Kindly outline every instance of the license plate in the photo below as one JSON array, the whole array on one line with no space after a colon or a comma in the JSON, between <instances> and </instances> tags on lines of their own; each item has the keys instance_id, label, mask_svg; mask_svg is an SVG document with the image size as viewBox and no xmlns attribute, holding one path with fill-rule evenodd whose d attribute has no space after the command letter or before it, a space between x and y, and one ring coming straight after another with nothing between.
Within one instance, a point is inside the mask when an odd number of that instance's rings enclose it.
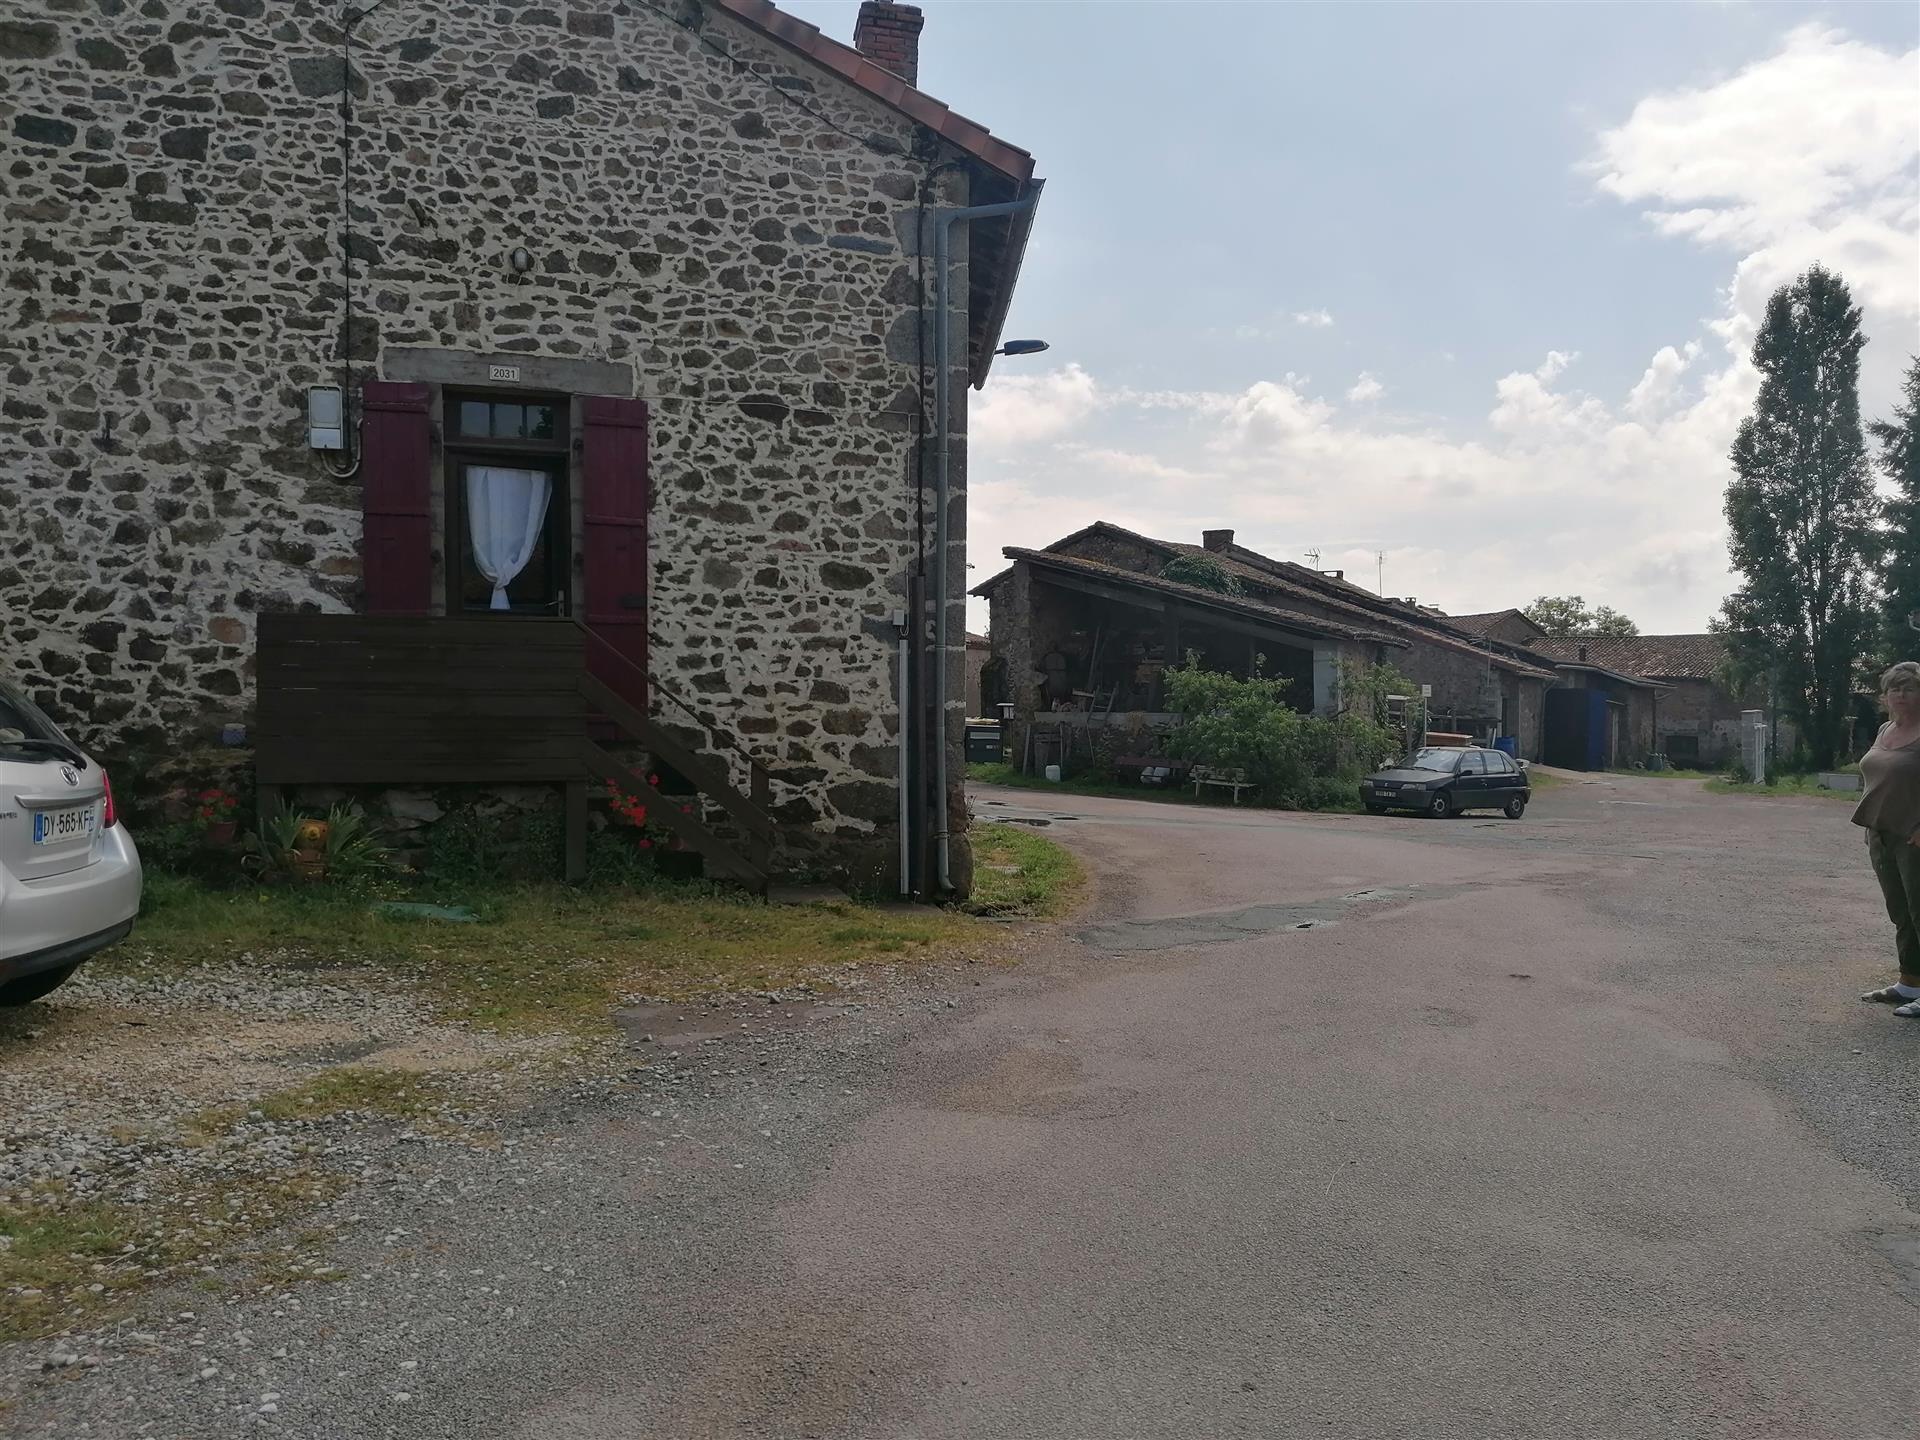
<instances>
[{"instance_id":1,"label":"license plate","mask_svg":"<svg viewBox=\"0 0 1920 1440\"><path fill-rule=\"evenodd\" d=\"M92 805L68 809L35 812L33 818L33 844L38 845L57 844L89 836L93 833L95 813Z\"/></svg>"}]
</instances>

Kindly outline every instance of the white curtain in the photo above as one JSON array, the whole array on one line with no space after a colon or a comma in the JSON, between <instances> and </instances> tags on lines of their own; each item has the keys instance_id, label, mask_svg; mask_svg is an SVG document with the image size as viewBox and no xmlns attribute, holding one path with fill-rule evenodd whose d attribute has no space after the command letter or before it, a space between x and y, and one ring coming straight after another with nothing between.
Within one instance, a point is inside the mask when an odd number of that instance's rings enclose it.
<instances>
[{"instance_id":1,"label":"white curtain","mask_svg":"<svg viewBox=\"0 0 1920 1440\"><path fill-rule=\"evenodd\" d=\"M542 471L470 465L466 470L468 518L473 555L482 575L494 585L490 608L498 612L510 609L506 588L525 567L542 538L544 519L550 496L550 477Z\"/></svg>"}]
</instances>

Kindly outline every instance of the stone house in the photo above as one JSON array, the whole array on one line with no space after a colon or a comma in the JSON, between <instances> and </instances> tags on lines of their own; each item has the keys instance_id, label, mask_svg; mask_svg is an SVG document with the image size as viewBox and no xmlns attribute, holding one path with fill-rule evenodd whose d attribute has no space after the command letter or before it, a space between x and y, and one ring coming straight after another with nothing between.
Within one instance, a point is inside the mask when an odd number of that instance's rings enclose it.
<instances>
[{"instance_id":1,"label":"stone house","mask_svg":"<svg viewBox=\"0 0 1920 1440\"><path fill-rule=\"evenodd\" d=\"M1387 663L1432 692L1427 704L1433 727L1487 736L1514 735L1520 755L1537 759L1542 737L1542 700L1553 670L1509 645L1455 629L1438 613L1408 601L1382 598L1331 573L1277 560L1235 543L1232 530L1206 530L1200 545L1155 539L1100 521L1040 549L1008 548L1011 566L974 588L990 600L992 654L1007 693L985 697L1012 701L1016 711L1008 753L1024 755L1024 726L1041 714L1121 715L1157 723L1166 719L1159 675L1196 651L1206 665L1241 675L1258 670L1289 679L1288 696L1300 710L1331 714L1338 710L1341 662ZM1211 561L1237 584L1239 594L1225 594L1163 573L1177 561L1199 557Z\"/></svg>"},{"instance_id":2,"label":"stone house","mask_svg":"<svg viewBox=\"0 0 1920 1440\"><path fill-rule=\"evenodd\" d=\"M942 208L1032 201L1033 158L916 89L919 9L868 0L850 47L760 0L503 0L430 6L21 0L0 18L0 137L8 162L0 350L7 381L0 445L0 663L111 755L255 729L260 616L288 613L496 620L504 637L563 620L584 624L614 690L653 716L677 695L692 732L727 739L763 769L785 848L807 858L893 855L905 797L917 889L940 811L931 778L940 743L960 774L967 388L985 380L1017 276L1033 209L953 226L949 353L933 354L933 221ZM944 383L953 400L948 554L935 555L931 396ZM944 585L948 644L935 655L924 622ZM365 707L348 686L315 702L343 720ZM937 674L949 695L945 716L930 708Z\"/></svg>"}]
</instances>

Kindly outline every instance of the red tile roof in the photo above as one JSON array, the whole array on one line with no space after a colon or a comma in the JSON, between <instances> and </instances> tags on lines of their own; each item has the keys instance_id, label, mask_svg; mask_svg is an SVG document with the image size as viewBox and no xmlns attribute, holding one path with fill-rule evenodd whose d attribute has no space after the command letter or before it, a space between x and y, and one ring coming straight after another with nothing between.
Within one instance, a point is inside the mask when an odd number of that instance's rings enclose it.
<instances>
[{"instance_id":1,"label":"red tile roof","mask_svg":"<svg viewBox=\"0 0 1920 1440\"><path fill-rule=\"evenodd\" d=\"M1533 642L1529 648L1562 662L1579 663L1583 646L1587 664L1655 679L1713 679L1728 657L1724 637L1709 633L1623 637L1555 637Z\"/></svg>"},{"instance_id":2,"label":"red tile roof","mask_svg":"<svg viewBox=\"0 0 1920 1440\"><path fill-rule=\"evenodd\" d=\"M889 72L851 46L827 36L815 26L781 10L769 0L708 0L708 4L828 69L880 101L930 129L981 162L1020 182L1032 179L1035 162L1031 153L997 138L983 127Z\"/></svg>"}]
</instances>

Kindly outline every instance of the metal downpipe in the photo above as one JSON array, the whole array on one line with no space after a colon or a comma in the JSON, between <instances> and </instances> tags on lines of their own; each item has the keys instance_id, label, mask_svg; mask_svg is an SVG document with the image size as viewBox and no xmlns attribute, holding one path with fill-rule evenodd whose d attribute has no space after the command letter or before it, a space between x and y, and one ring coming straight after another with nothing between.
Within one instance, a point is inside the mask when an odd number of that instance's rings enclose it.
<instances>
[{"instance_id":1,"label":"metal downpipe","mask_svg":"<svg viewBox=\"0 0 1920 1440\"><path fill-rule=\"evenodd\" d=\"M949 574L949 511L950 389L953 368L949 359L950 333L950 238L952 224L1013 215L1035 208L1039 198L1037 193L1020 200L995 204L936 210L933 214L935 261L935 441L936 445L935 602L935 660L932 686L935 733L934 753L935 827L937 882L941 890L953 890L950 874L950 814L948 796L948 728L947 705Z\"/></svg>"}]
</instances>

